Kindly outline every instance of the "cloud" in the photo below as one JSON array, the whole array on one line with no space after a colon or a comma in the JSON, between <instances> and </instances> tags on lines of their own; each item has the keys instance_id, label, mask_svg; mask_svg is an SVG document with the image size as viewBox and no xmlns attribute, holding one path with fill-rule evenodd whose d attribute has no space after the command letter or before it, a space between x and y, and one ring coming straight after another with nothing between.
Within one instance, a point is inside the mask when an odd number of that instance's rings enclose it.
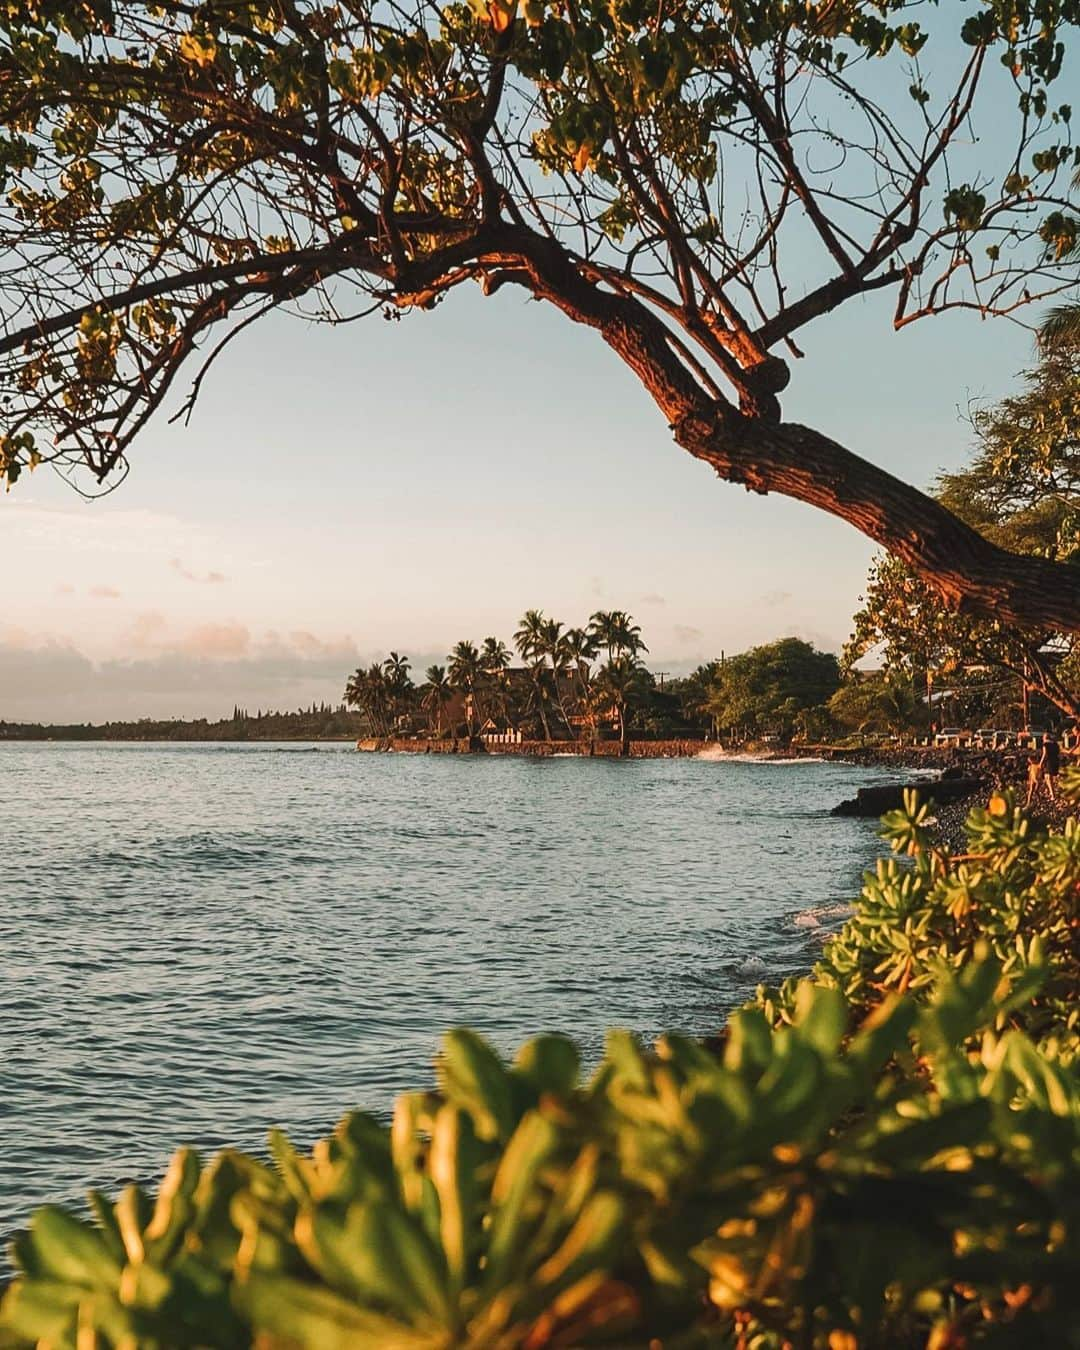
<instances>
[{"instance_id":1,"label":"cloud","mask_svg":"<svg viewBox=\"0 0 1080 1350\"><path fill-rule=\"evenodd\" d=\"M290 709L320 701L339 703L347 675L365 660L349 638L327 640L308 633L255 637L241 624L205 625L174 637L170 635L162 616L150 610L136 619L129 644L132 656L95 663L70 643L46 640L30 643L24 633L5 632L0 643L0 721L74 722L205 716L212 719L228 714L235 703L253 709Z\"/></svg>"},{"instance_id":2,"label":"cloud","mask_svg":"<svg viewBox=\"0 0 1080 1350\"><path fill-rule=\"evenodd\" d=\"M657 593L647 593L640 597L640 603L651 605L662 606L666 604L666 600L664 596Z\"/></svg>"},{"instance_id":3,"label":"cloud","mask_svg":"<svg viewBox=\"0 0 1080 1350\"><path fill-rule=\"evenodd\" d=\"M701 641L705 636L704 631L696 627L679 624L673 626L673 632L677 641L682 644L687 644Z\"/></svg>"},{"instance_id":4,"label":"cloud","mask_svg":"<svg viewBox=\"0 0 1080 1350\"><path fill-rule=\"evenodd\" d=\"M774 590L765 593L758 597L758 603L764 607L773 608L778 607L785 604L793 598L792 593L788 591L780 590Z\"/></svg>"},{"instance_id":5,"label":"cloud","mask_svg":"<svg viewBox=\"0 0 1080 1350\"><path fill-rule=\"evenodd\" d=\"M71 595L75 593L75 587L69 583L61 583L56 586L56 593L60 595Z\"/></svg>"},{"instance_id":6,"label":"cloud","mask_svg":"<svg viewBox=\"0 0 1080 1350\"><path fill-rule=\"evenodd\" d=\"M121 598L121 592L113 587L104 585L97 585L89 588L87 593L92 597L102 599L117 599Z\"/></svg>"},{"instance_id":7,"label":"cloud","mask_svg":"<svg viewBox=\"0 0 1080 1350\"><path fill-rule=\"evenodd\" d=\"M251 634L244 625L234 622L219 624L206 624L198 626L171 647L172 651L198 658L210 658L235 660L247 655L251 644Z\"/></svg>"},{"instance_id":8,"label":"cloud","mask_svg":"<svg viewBox=\"0 0 1080 1350\"><path fill-rule=\"evenodd\" d=\"M169 566L183 578L197 584L223 584L227 579L221 572L213 570L202 573L198 573L189 569L177 556L170 559Z\"/></svg>"}]
</instances>

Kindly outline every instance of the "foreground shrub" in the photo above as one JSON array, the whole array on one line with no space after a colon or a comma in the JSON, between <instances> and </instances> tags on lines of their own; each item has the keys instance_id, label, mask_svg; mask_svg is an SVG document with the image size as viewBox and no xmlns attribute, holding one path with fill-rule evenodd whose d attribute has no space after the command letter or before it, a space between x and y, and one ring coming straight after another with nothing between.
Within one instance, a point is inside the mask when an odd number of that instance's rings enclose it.
<instances>
[{"instance_id":1,"label":"foreground shrub","mask_svg":"<svg viewBox=\"0 0 1080 1350\"><path fill-rule=\"evenodd\" d=\"M947 973L964 969L981 947L989 950L1002 967L1005 982L990 1026L1022 1028L1055 1058L1075 1058L1080 1052L1080 822L1070 819L1059 833L1035 827L1008 791L992 797L987 807L973 810L966 821L967 849L955 855L935 841L932 806L907 793L904 808L884 816L882 832L895 852L866 876L861 898L851 919L827 944L813 971L814 982L839 990L856 1014L873 1006L888 992L926 992ZM758 996L773 1019L791 1019L797 995L797 981L789 981L778 990L763 989ZM1064 787L1072 796L1080 795L1080 770L1066 776Z\"/></svg>"},{"instance_id":2,"label":"foreground shrub","mask_svg":"<svg viewBox=\"0 0 1080 1350\"><path fill-rule=\"evenodd\" d=\"M1080 1345L1080 1067L1073 1057L1068 996L1075 955L1056 925L1077 891L1075 828L1057 837L1031 831L1007 800L971 817L971 853L958 860L935 848L916 802L885 823L891 839L912 857L880 868L856 917L826 951L813 979L791 984L732 1016L717 1051L672 1035L647 1052L627 1033L611 1033L601 1066L583 1083L574 1045L555 1035L529 1042L508 1065L468 1030L448 1035L438 1062L438 1092L401 1097L390 1127L356 1111L307 1156L274 1131L270 1165L229 1150L205 1167L190 1149L178 1152L155 1201L131 1186L114 1203L92 1194L92 1222L45 1206L13 1247L18 1276L2 1301L0 1344L21 1347L240 1347L372 1350L524 1350L591 1345L743 1349ZM1025 928L1032 914L1049 926L1043 938Z\"/></svg>"}]
</instances>

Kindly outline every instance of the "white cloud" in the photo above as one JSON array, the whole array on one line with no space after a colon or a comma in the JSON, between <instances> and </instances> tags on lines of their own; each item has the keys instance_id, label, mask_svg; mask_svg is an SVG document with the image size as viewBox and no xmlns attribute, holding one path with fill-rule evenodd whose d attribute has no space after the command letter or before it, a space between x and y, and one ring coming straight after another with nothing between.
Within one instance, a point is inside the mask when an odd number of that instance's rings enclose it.
<instances>
[{"instance_id":1,"label":"white cloud","mask_svg":"<svg viewBox=\"0 0 1080 1350\"><path fill-rule=\"evenodd\" d=\"M338 702L348 675L362 660L350 639L324 640L310 633L268 634L257 639L241 624L204 625L173 636L161 615L149 611L137 617L131 635L131 656L94 662L70 643L29 638L25 633L5 630L0 641L0 720L62 722L132 720L142 717L216 717L227 715L232 706L289 709L319 701Z\"/></svg>"}]
</instances>

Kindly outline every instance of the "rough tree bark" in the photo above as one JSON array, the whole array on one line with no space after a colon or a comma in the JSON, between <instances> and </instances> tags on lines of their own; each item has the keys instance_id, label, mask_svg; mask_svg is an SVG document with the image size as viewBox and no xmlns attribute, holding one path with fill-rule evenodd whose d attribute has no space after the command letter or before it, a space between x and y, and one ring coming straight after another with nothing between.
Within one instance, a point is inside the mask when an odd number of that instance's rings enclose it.
<instances>
[{"instance_id":1,"label":"rough tree bark","mask_svg":"<svg viewBox=\"0 0 1080 1350\"><path fill-rule=\"evenodd\" d=\"M693 413L674 426L675 440L688 452L711 465L722 478L761 493L778 492L824 510L844 520L903 560L934 589L949 608L991 616L1013 625L1067 632L1080 631L1080 570L1036 557L1015 555L996 547L929 496L814 430L794 423L773 423L720 409L710 414Z\"/></svg>"},{"instance_id":2,"label":"rough tree bark","mask_svg":"<svg viewBox=\"0 0 1080 1350\"><path fill-rule=\"evenodd\" d=\"M926 494L811 428L781 421L776 395L786 382L786 365L772 357L742 370L737 380L742 408L710 395L672 345L672 334L654 313L634 297L614 294L589 282L559 245L528 232L513 231L513 257L500 257L503 279L523 285L564 312L573 321L594 328L643 384L667 419L677 445L713 467L721 478L759 493L778 492L838 516L906 562L953 609L982 614L1024 628L1080 633L1080 569L1034 557L1015 555L996 547Z\"/></svg>"}]
</instances>

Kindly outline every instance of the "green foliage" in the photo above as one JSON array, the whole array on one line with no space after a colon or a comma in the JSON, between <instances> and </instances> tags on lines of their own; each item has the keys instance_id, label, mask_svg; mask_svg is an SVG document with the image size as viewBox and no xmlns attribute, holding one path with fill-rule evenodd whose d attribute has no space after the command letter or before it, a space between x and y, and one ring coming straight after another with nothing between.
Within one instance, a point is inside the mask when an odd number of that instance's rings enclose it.
<instances>
[{"instance_id":1,"label":"green foliage","mask_svg":"<svg viewBox=\"0 0 1080 1350\"><path fill-rule=\"evenodd\" d=\"M949 510L995 544L1010 551L1080 565L1080 346L1059 343L1044 353L1037 368L1026 374L1021 392L974 411L972 421L978 442L969 466L939 478L936 496ZM993 617L982 617L947 609L914 571L896 558L883 555L871 567L863 605L854 618L855 630L844 655L849 663L879 645L891 671L922 674L930 670L950 686L962 685L965 667L978 667L978 684L987 684L986 672L1018 702L1019 679L1024 679L1051 703L1073 716L1080 714L1080 679L1073 678L1069 665L1058 671L1041 651L1051 640L1063 652L1069 652L1073 638L1040 630L1020 630ZM993 715L988 711L976 714L979 719Z\"/></svg>"},{"instance_id":2,"label":"green foliage","mask_svg":"<svg viewBox=\"0 0 1080 1350\"><path fill-rule=\"evenodd\" d=\"M438 1091L402 1096L390 1127L355 1111L307 1155L274 1130L270 1166L228 1150L206 1167L189 1149L178 1152L155 1200L133 1185L114 1202L91 1195L92 1222L47 1205L14 1244L17 1277L0 1310L0 1344L73 1350L145 1347L479 1350L604 1345L758 1350L1077 1345L1075 1265L1080 1256L1080 1073L1075 1022L1076 962L1070 939L1080 881L1080 829L1073 823L1059 836L1034 830L1006 796L970 816L970 853L954 858L932 844L927 809L912 798L883 825L898 856L870 877L857 915L828 946L811 980L792 982L733 1015L717 1048L669 1035L648 1052L627 1032L611 1032L603 1060L585 1083L572 1042L547 1034L525 1045L509 1065L471 1031L448 1034L437 1064Z\"/></svg>"},{"instance_id":3,"label":"green foliage","mask_svg":"<svg viewBox=\"0 0 1080 1350\"><path fill-rule=\"evenodd\" d=\"M931 804L908 792L904 807L883 817L882 833L895 853L867 874L860 902L850 920L826 947L812 974L815 981L840 993L856 1014L866 1013L888 995L908 991L931 997L946 977L960 977L990 956L1000 978L986 988L980 1023L999 1033L1018 1027L1055 1060L1071 1062L1080 1056L1080 951L1076 946L1077 898L1080 893L1080 822L1071 819L1059 834L1035 826L1008 791L992 795L987 807L973 810L967 819L967 851L955 856L934 842ZM790 982L779 990L761 994L772 1015L782 1020L794 1016L798 986ZM1080 774L1074 766L1062 778L1062 790L1080 798Z\"/></svg>"},{"instance_id":4,"label":"green foliage","mask_svg":"<svg viewBox=\"0 0 1080 1350\"><path fill-rule=\"evenodd\" d=\"M902 734L923 725L926 720L925 710L914 695L911 680L898 672L876 671L864 675L852 673L828 701L827 709L835 725L844 732L862 734Z\"/></svg>"},{"instance_id":5,"label":"green foliage","mask_svg":"<svg viewBox=\"0 0 1080 1350\"><path fill-rule=\"evenodd\" d=\"M459 284L519 285L593 328L618 297L619 321L641 338L662 320L683 334L662 365L703 393L726 384L722 406L770 416L788 375L781 356L797 329L866 291L891 290L902 321L961 305L997 315L1064 288L1078 221L1058 182L1075 158L1068 105L1051 100L1080 11L1075 0L981 0L960 12L911 0L854 0L644 4L643 0L477 0L384 7L369 0L158 0L10 0L0 6L0 217L6 255L0 367L6 385L0 471L10 482L44 455L108 476L194 352L209 354L259 315L301 300L304 314L339 322L355 285L371 312L430 308ZM670 403L638 342L619 352L663 406ZM1000 62L1015 84L1009 99L988 75ZM972 137L985 149L969 182ZM958 40L970 48L970 62L953 60Z\"/></svg>"},{"instance_id":6,"label":"green foliage","mask_svg":"<svg viewBox=\"0 0 1080 1350\"><path fill-rule=\"evenodd\" d=\"M839 666L835 656L815 650L811 644L796 638L785 638L747 651L726 660L713 675L708 705L719 728L725 730L790 735L804 712L825 703L835 692L839 683Z\"/></svg>"}]
</instances>

